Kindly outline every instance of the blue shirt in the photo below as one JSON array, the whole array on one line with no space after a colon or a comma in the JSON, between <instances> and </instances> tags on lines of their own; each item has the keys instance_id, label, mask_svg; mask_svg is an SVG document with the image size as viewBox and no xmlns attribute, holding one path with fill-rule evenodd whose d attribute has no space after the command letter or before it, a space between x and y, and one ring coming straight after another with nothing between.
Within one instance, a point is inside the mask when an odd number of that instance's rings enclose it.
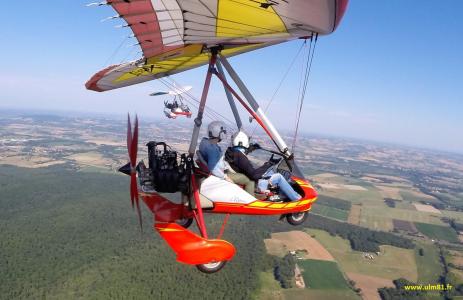
<instances>
[{"instance_id":1,"label":"blue shirt","mask_svg":"<svg viewBox=\"0 0 463 300\"><path fill-rule=\"evenodd\" d=\"M224 171L225 167L224 159L222 151L219 145L210 142L209 138L203 138L200 143L199 148L200 153L206 161L208 166L209 171L215 176L219 178L223 179L225 175Z\"/></svg>"}]
</instances>

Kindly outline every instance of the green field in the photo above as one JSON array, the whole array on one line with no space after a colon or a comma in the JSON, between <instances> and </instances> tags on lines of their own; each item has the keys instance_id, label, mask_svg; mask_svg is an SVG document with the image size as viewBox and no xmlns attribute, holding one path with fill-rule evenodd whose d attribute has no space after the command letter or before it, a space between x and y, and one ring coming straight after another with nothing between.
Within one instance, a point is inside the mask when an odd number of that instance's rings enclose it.
<instances>
[{"instance_id":1,"label":"green field","mask_svg":"<svg viewBox=\"0 0 463 300\"><path fill-rule=\"evenodd\" d=\"M331 218L342 221L346 221L348 217L349 212L345 210L342 210L337 208L331 207L321 204L315 203L312 208L311 212L317 214Z\"/></svg>"},{"instance_id":2,"label":"green field","mask_svg":"<svg viewBox=\"0 0 463 300\"><path fill-rule=\"evenodd\" d=\"M282 289L279 282L275 280L273 272L269 271L267 272L261 272L259 275L259 283L260 287L258 291L258 295L253 298L255 298L259 300L268 300L281 299L276 296L281 295L282 295Z\"/></svg>"},{"instance_id":3,"label":"green field","mask_svg":"<svg viewBox=\"0 0 463 300\"><path fill-rule=\"evenodd\" d=\"M442 215L452 219L454 219L458 222L463 223L463 212L457 211L441 210ZM462 201L463 203L463 200Z\"/></svg>"},{"instance_id":4,"label":"green field","mask_svg":"<svg viewBox=\"0 0 463 300\"><path fill-rule=\"evenodd\" d=\"M418 230L429 238L439 240L444 240L449 242L458 243L458 238L456 233L452 228L448 227L416 222L415 224Z\"/></svg>"},{"instance_id":5,"label":"green field","mask_svg":"<svg viewBox=\"0 0 463 300\"><path fill-rule=\"evenodd\" d=\"M349 289L335 290L325 290L303 289L286 289L288 290L283 290L282 295L283 293L283 299L288 300L306 300L310 299L337 300L341 299L344 300L359 300L362 298L356 295L353 291ZM281 298L270 298L273 300Z\"/></svg>"},{"instance_id":6,"label":"green field","mask_svg":"<svg viewBox=\"0 0 463 300\"><path fill-rule=\"evenodd\" d=\"M443 268L440 262L439 255L437 247L433 244L417 243L417 246L415 250L415 257L418 270L418 282L423 284L434 283L439 281L439 277L443 272ZM422 256L419 255L419 249L421 248L423 249L424 255Z\"/></svg>"},{"instance_id":7,"label":"green field","mask_svg":"<svg viewBox=\"0 0 463 300\"><path fill-rule=\"evenodd\" d=\"M330 290L349 289L348 285L336 262L329 261L315 260L310 259L308 260L302 260L297 262L302 271L303 277L306 284L306 288Z\"/></svg>"},{"instance_id":8,"label":"green field","mask_svg":"<svg viewBox=\"0 0 463 300\"><path fill-rule=\"evenodd\" d=\"M389 279L395 279L402 277L412 281L416 281L418 276L415 258L414 249L404 249L386 245L380 246L381 252L379 256L375 256L374 260L363 259L362 252L353 251L350 246L349 241L337 236L332 236L328 233L321 230L310 229L306 231L313 236L333 255L343 272L353 272Z\"/></svg>"}]
</instances>

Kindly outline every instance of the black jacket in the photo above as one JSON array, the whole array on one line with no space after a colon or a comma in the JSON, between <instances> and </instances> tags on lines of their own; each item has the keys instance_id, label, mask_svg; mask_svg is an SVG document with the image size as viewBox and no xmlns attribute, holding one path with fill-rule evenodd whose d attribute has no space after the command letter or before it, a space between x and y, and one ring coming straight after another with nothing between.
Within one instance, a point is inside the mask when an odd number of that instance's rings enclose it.
<instances>
[{"instance_id":1,"label":"black jacket","mask_svg":"<svg viewBox=\"0 0 463 300\"><path fill-rule=\"evenodd\" d=\"M226 150L225 157L226 161L228 162L235 172L241 173L246 175L250 179L255 181L261 178L262 176L267 170L271 165L269 162L263 163L265 164L257 168L254 168L250 161L245 154L238 150L234 150L230 147Z\"/></svg>"}]
</instances>

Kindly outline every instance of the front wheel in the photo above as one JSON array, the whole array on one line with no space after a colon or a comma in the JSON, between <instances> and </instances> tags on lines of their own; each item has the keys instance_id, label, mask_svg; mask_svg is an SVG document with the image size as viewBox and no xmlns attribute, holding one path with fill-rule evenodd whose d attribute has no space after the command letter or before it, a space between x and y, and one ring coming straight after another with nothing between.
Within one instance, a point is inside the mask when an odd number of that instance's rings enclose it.
<instances>
[{"instance_id":1,"label":"front wheel","mask_svg":"<svg viewBox=\"0 0 463 300\"><path fill-rule=\"evenodd\" d=\"M287 218L288 223L295 226L300 225L306 220L308 216L308 212L299 212L297 213L291 213L286 215L286 220Z\"/></svg>"},{"instance_id":2,"label":"front wheel","mask_svg":"<svg viewBox=\"0 0 463 300\"><path fill-rule=\"evenodd\" d=\"M193 218L183 218L178 220L177 219L176 223L181 226L185 228L186 228L190 227L193 221Z\"/></svg>"},{"instance_id":3,"label":"front wheel","mask_svg":"<svg viewBox=\"0 0 463 300\"><path fill-rule=\"evenodd\" d=\"M200 264L196 265L199 271L209 274L217 272L222 269L225 265L227 261L217 261L219 262L214 262L206 264Z\"/></svg>"}]
</instances>

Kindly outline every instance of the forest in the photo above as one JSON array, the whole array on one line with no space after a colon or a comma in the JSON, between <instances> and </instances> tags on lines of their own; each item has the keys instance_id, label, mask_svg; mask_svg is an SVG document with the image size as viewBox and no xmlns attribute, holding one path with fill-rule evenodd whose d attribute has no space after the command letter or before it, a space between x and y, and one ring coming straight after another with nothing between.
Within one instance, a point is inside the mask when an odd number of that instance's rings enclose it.
<instances>
[{"instance_id":1,"label":"forest","mask_svg":"<svg viewBox=\"0 0 463 300\"><path fill-rule=\"evenodd\" d=\"M276 257L275 258L274 275L275 279L279 282L282 288L290 288L294 286L295 267L296 263L294 256L289 253L282 258Z\"/></svg>"},{"instance_id":2,"label":"forest","mask_svg":"<svg viewBox=\"0 0 463 300\"><path fill-rule=\"evenodd\" d=\"M382 300L398 300L407 299L418 300L422 300L426 299L426 295L427 295L426 291L408 291L403 287L408 286L416 286L417 284L409 281L403 278L400 278L393 281L395 288L386 287L378 289L378 291Z\"/></svg>"},{"instance_id":3,"label":"forest","mask_svg":"<svg viewBox=\"0 0 463 300\"><path fill-rule=\"evenodd\" d=\"M151 230L152 216L147 209L143 209L144 232L140 232L135 212L130 207L127 176L77 172L58 167L43 169L25 169L8 166L0 166L0 187L1 191L0 214L0 299L77 298L105 299L109 298L138 299L148 298L157 299L249 299L259 288L259 272L273 270L274 261L266 252L263 239L268 237L269 224L277 221L273 218L232 216L223 237L235 245L238 254L220 272L210 275L202 274L193 267L177 263L174 255L158 234ZM212 234L217 234L222 216L208 216L208 225Z\"/></svg>"}]
</instances>

